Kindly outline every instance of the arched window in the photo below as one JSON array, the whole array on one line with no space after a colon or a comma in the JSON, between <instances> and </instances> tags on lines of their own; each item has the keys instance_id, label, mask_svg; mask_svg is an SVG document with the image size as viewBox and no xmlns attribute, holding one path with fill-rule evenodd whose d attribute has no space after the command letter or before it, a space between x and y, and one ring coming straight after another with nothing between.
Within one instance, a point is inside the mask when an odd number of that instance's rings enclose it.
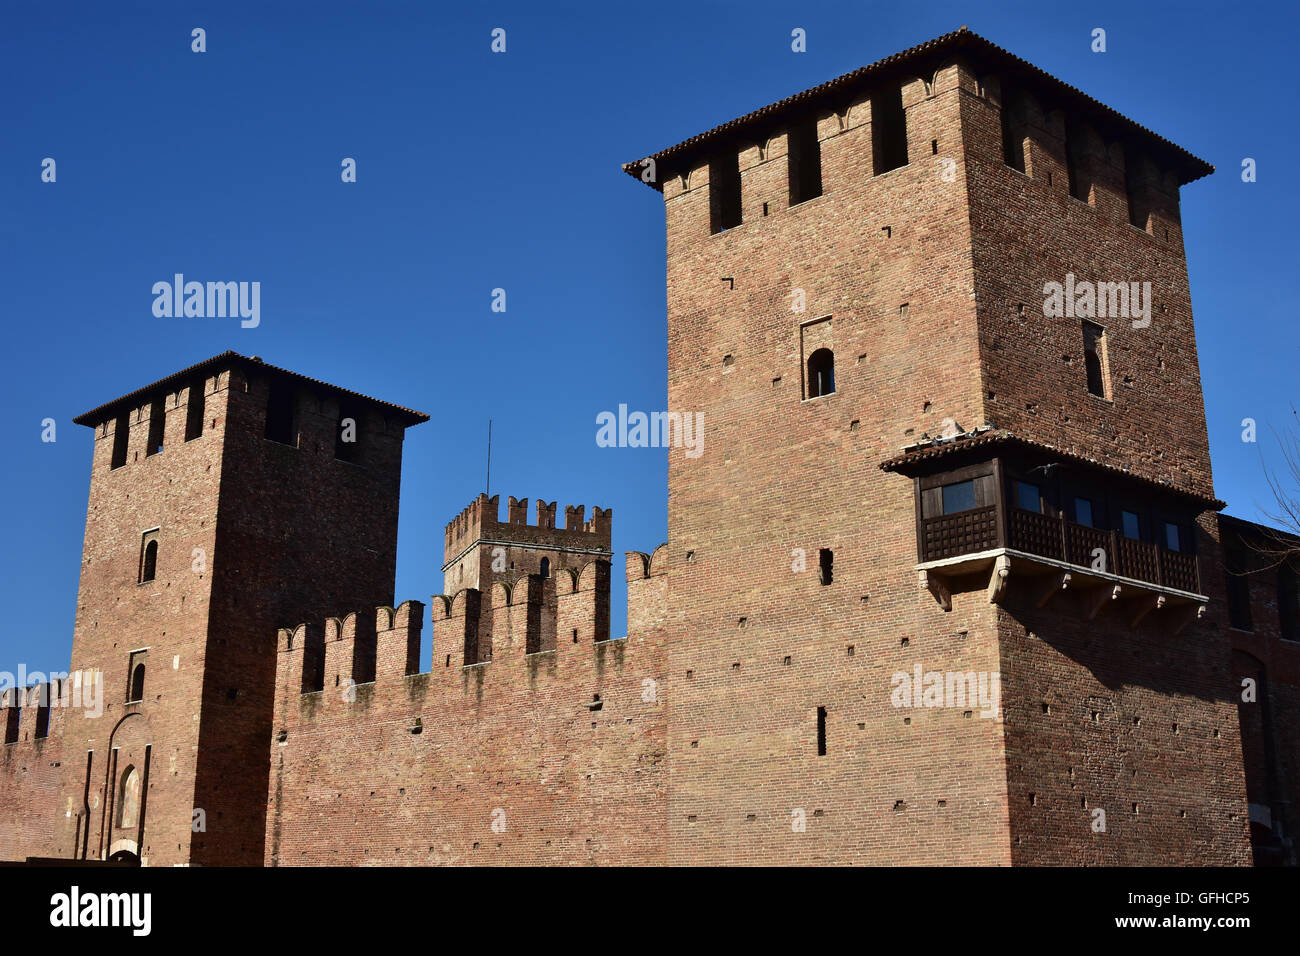
<instances>
[{"instance_id":1,"label":"arched window","mask_svg":"<svg viewBox=\"0 0 1300 956\"><path fill-rule=\"evenodd\" d=\"M157 553L158 545L157 540L149 540L145 547L142 563L140 582L143 583L155 580Z\"/></svg>"},{"instance_id":2,"label":"arched window","mask_svg":"<svg viewBox=\"0 0 1300 956\"><path fill-rule=\"evenodd\" d=\"M548 557L542 557L540 565L540 575L544 578L549 578L550 568L550 562Z\"/></svg>"},{"instance_id":3,"label":"arched window","mask_svg":"<svg viewBox=\"0 0 1300 956\"><path fill-rule=\"evenodd\" d=\"M141 783L139 774L133 766L128 766L122 775L118 796L117 827L135 827L138 823Z\"/></svg>"},{"instance_id":4,"label":"arched window","mask_svg":"<svg viewBox=\"0 0 1300 956\"><path fill-rule=\"evenodd\" d=\"M832 350L826 348L819 348L810 355L807 362L807 398L813 398L830 394L835 391L834 377L834 362Z\"/></svg>"},{"instance_id":5,"label":"arched window","mask_svg":"<svg viewBox=\"0 0 1300 956\"><path fill-rule=\"evenodd\" d=\"M143 699L143 692L145 676L145 664L142 662L137 664L132 671L130 689L129 701L139 701Z\"/></svg>"}]
</instances>

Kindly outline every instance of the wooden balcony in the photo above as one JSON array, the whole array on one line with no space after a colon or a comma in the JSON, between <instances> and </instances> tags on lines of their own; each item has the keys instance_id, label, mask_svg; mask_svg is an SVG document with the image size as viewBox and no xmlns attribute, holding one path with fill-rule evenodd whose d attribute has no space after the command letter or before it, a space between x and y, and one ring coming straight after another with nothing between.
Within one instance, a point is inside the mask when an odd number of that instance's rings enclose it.
<instances>
[{"instance_id":1,"label":"wooden balcony","mask_svg":"<svg viewBox=\"0 0 1300 956\"><path fill-rule=\"evenodd\" d=\"M1208 598L1202 593L1198 555L1131 538L1116 530L1096 528L1065 519L1063 513L1047 514L1013 506L999 481L992 488L995 503L926 518L918 504L918 554L921 586L932 593L945 609L951 609L951 593L987 587L989 601L1000 604L1007 598L1009 581L1028 591L1028 598L1039 608L1063 592L1082 594L1083 615L1090 621L1108 607L1122 608L1133 627L1152 611L1162 611L1165 619L1174 619L1175 632L1203 615Z\"/></svg>"}]
</instances>

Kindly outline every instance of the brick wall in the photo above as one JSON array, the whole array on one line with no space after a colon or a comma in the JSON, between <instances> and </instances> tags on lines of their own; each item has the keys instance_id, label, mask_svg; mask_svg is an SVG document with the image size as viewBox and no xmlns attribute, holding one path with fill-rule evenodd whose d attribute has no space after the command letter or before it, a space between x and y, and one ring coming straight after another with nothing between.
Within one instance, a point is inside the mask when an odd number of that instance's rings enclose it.
<instances>
[{"instance_id":1,"label":"brick wall","mask_svg":"<svg viewBox=\"0 0 1300 956\"><path fill-rule=\"evenodd\" d=\"M324 692L301 694L302 647L309 627L281 632L266 859L267 865L663 863L667 778L663 683L665 660L661 631L632 631L626 639L592 641L600 619L608 615L608 565L591 563L575 580L562 573L554 607L560 640L554 650L525 654L527 615L523 599L535 577L498 585L482 599L434 597L433 671L415 673L423 610L417 601L377 612L379 667L374 682L348 688L357 617L324 624L327 666ZM491 640L491 662L463 665L465 616L481 606L480 633ZM663 611L641 607L656 598L643 592L630 596L634 619L651 621ZM629 578L635 586L652 588L661 571L646 577L639 561Z\"/></svg>"}]
</instances>

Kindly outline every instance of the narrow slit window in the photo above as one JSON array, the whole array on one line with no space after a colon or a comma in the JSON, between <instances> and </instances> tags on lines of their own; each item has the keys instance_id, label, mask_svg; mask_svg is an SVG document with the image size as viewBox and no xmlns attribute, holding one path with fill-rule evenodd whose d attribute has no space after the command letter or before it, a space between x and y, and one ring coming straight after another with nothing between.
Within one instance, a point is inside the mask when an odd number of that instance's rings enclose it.
<instances>
[{"instance_id":1,"label":"narrow slit window","mask_svg":"<svg viewBox=\"0 0 1300 956\"><path fill-rule=\"evenodd\" d=\"M1083 325L1084 357L1088 393L1099 397L1109 399L1109 392L1106 371L1108 365L1106 336L1105 331L1101 326L1085 321Z\"/></svg>"},{"instance_id":2,"label":"narrow slit window","mask_svg":"<svg viewBox=\"0 0 1300 956\"><path fill-rule=\"evenodd\" d=\"M817 752L819 756L824 756L827 752L826 717L827 713L824 706L817 707Z\"/></svg>"},{"instance_id":3,"label":"narrow slit window","mask_svg":"<svg viewBox=\"0 0 1300 956\"><path fill-rule=\"evenodd\" d=\"M202 435L205 409L205 383L202 379L191 384L188 391L185 436L185 442L190 441Z\"/></svg>"},{"instance_id":4,"label":"narrow slit window","mask_svg":"<svg viewBox=\"0 0 1300 956\"><path fill-rule=\"evenodd\" d=\"M710 215L710 230L715 234L740 225L742 221L741 180L738 163L738 153L730 152L711 161L709 165Z\"/></svg>"},{"instance_id":5,"label":"narrow slit window","mask_svg":"<svg viewBox=\"0 0 1300 956\"><path fill-rule=\"evenodd\" d=\"M126 464L129 444L129 415L125 414L117 417L114 427L114 431L111 462L110 468L115 469Z\"/></svg>"},{"instance_id":6,"label":"narrow slit window","mask_svg":"<svg viewBox=\"0 0 1300 956\"><path fill-rule=\"evenodd\" d=\"M822 195L822 180L821 161L816 119L810 118L791 129L788 134L788 170L790 205L794 205Z\"/></svg>"},{"instance_id":7,"label":"narrow slit window","mask_svg":"<svg viewBox=\"0 0 1300 956\"><path fill-rule=\"evenodd\" d=\"M833 552L829 549L819 549L819 576L821 585L824 586L830 585L833 581Z\"/></svg>"},{"instance_id":8,"label":"narrow slit window","mask_svg":"<svg viewBox=\"0 0 1300 956\"><path fill-rule=\"evenodd\" d=\"M8 744L17 742L19 738L21 709L18 705L10 705L5 712L6 717L4 742ZM16 698L18 690L10 692Z\"/></svg>"},{"instance_id":9,"label":"narrow slit window","mask_svg":"<svg viewBox=\"0 0 1300 956\"><path fill-rule=\"evenodd\" d=\"M165 425L165 403L164 399L158 399L151 404L148 428L148 443L146 455L151 456L161 452L163 448Z\"/></svg>"},{"instance_id":10,"label":"narrow slit window","mask_svg":"<svg viewBox=\"0 0 1300 956\"><path fill-rule=\"evenodd\" d=\"M908 164L908 149L905 111L903 106L900 86L892 86L874 95L872 102L873 174L879 175Z\"/></svg>"},{"instance_id":11,"label":"narrow slit window","mask_svg":"<svg viewBox=\"0 0 1300 956\"><path fill-rule=\"evenodd\" d=\"M550 561L548 557L542 557L540 564L540 576L545 579L550 577Z\"/></svg>"},{"instance_id":12,"label":"narrow slit window","mask_svg":"<svg viewBox=\"0 0 1300 956\"><path fill-rule=\"evenodd\" d=\"M142 662L138 662L132 670L129 694L129 701L136 702L143 700L146 665Z\"/></svg>"}]
</instances>

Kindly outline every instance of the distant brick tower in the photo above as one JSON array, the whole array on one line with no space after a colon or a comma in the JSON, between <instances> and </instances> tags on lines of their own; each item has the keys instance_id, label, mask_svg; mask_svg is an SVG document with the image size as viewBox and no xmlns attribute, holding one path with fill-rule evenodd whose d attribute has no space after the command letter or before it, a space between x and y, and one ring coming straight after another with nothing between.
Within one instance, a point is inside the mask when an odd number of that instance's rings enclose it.
<instances>
[{"instance_id":1,"label":"distant brick tower","mask_svg":"<svg viewBox=\"0 0 1300 956\"><path fill-rule=\"evenodd\" d=\"M103 716L72 709L63 717L63 776L51 855L87 859L138 857L151 865L262 863L278 625L306 617L392 602L403 430L428 416L227 352L114 400L75 419L95 431L95 443L71 668L74 682L97 672L103 681Z\"/></svg>"},{"instance_id":2,"label":"distant brick tower","mask_svg":"<svg viewBox=\"0 0 1300 956\"><path fill-rule=\"evenodd\" d=\"M1179 186L1212 171L1203 161L963 28L725 124L625 168L663 193L666 210L669 410L701 412L708 429L705 455L669 452L668 630L669 860L676 863L1248 863L1241 753L1220 582L1203 579L1199 564L1217 553L1213 489L1178 206Z\"/></svg>"},{"instance_id":3,"label":"distant brick tower","mask_svg":"<svg viewBox=\"0 0 1300 956\"><path fill-rule=\"evenodd\" d=\"M591 519L585 520L585 506L566 506L564 528L556 527L557 502L536 501L534 525L527 522L528 499L508 498L507 521L499 521L499 497L481 494L445 527L444 568L444 594L451 596L470 588L475 594L472 601L490 593L495 582L510 585L530 576L538 579L529 590L529 614L537 619L529 625L529 640L534 649L555 648L556 573L563 570L576 575L592 561L608 562L611 558L612 510L594 507ZM491 641L485 638L467 643L466 660L490 660ZM605 595L603 625L594 639L608 639L608 566L600 567L600 587Z\"/></svg>"}]
</instances>

